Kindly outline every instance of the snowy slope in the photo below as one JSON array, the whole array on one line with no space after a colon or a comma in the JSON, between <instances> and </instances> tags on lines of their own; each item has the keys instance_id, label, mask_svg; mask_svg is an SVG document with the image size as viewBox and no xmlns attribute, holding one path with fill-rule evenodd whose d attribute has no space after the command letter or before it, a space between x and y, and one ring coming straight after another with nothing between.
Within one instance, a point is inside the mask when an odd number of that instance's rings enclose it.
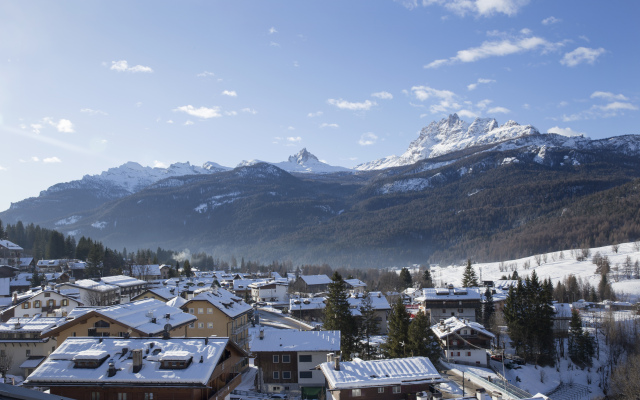
<instances>
[{"instance_id":1,"label":"snowy slope","mask_svg":"<svg viewBox=\"0 0 640 400\"><path fill-rule=\"evenodd\" d=\"M343 167L330 165L321 161L314 155L309 152L304 148L296 154L289 157L287 161L276 163L269 163L287 172L302 173L308 173L323 174L341 172L352 172L353 170ZM243 160L237 167L251 166L265 161L255 160Z\"/></svg>"}]
</instances>

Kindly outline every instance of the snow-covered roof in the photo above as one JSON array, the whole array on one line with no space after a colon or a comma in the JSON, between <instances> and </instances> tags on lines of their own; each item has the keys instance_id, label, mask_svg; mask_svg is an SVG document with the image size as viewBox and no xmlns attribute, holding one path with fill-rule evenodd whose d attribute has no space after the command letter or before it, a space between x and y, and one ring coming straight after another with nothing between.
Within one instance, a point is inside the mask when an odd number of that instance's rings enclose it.
<instances>
[{"instance_id":1,"label":"snow-covered roof","mask_svg":"<svg viewBox=\"0 0 640 400\"><path fill-rule=\"evenodd\" d=\"M307 310L311 310L324 309L326 305L325 301L327 300L323 297L317 297L315 298L293 298L289 300L289 305L290 311Z\"/></svg>"},{"instance_id":2,"label":"snow-covered roof","mask_svg":"<svg viewBox=\"0 0 640 400\"><path fill-rule=\"evenodd\" d=\"M357 287L366 287L366 283L365 283L358 279L346 279L345 282L346 283L352 287L356 288Z\"/></svg>"},{"instance_id":3,"label":"snow-covered roof","mask_svg":"<svg viewBox=\"0 0 640 400\"><path fill-rule=\"evenodd\" d=\"M340 350L340 331L301 331L276 329L263 331L264 338L255 337L251 343L250 348L252 352L258 352L262 351L269 352L296 351L299 352L306 351L310 352L319 351L335 352Z\"/></svg>"},{"instance_id":4,"label":"snow-covered roof","mask_svg":"<svg viewBox=\"0 0 640 400\"><path fill-rule=\"evenodd\" d=\"M165 324L170 324L174 327L184 325L198 319L195 316L184 312L179 308L170 306L163 302L155 299L145 299L138 301L106 307L80 307L76 308L69 313L67 318L73 318L57 327L60 328L67 324L73 324L74 320L92 312L118 322L123 325L130 327L138 331L148 335L155 335L163 332ZM170 318L165 318L168 313Z\"/></svg>"},{"instance_id":5,"label":"snow-covered roof","mask_svg":"<svg viewBox=\"0 0 640 400\"><path fill-rule=\"evenodd\" d=\"M369 297L371 300L371 305L374 310L390 310L391 307L386 298L381 292L370 292ZM360 308L364 299L365 298L361 295L352 295L347 298L351 311L354 316L360 316Z\"/></svg>"},{"instance_id":6,"label":"snow-covered roof","mask_svg":"<svg viewBox=\"0 0 640 400\"><path fill-rule=\"evenodd\" d=\"M252 307L241 299L228 291L224 289L215 289L211 291L203 291L199 293L186 303L197 301L205 301L211 304L230 317L234 318L244 313L249 311Z\"/></svg>"},{"instance_id":7,"label":"snow-covered roof","mask_svg":"<svg viewBox=\"0 0 640 400\"><path fill-rule=\"evenodd\" d=\"M11 288L10 290L11 284L11 278L7 277L8 278L0 278L0 296L10 296L11 294Z\"/></svg>"},{"instance_id":8,"label":"snow-covered roof","mask_svg":"<svg viewBox=\"0 0 640 400\"><path fill-rule=\"evenodd\" d=\"M178 296L179 292L179 291L174 288L173 289L168 287L165 287L161 288L155 288L149 289L141 294L142 297L145 293L149 292L168 300L172 299L177 296Z\"/></svg>"},{"instance_id":9,"label":"snow-covered roof","mask_svg":"<svg viewBox=\"0 0 640 400\"><path fill-rule=\"evenodd\" d=\"M43 356L31 356L20 365L19 368L30 368L32 369L37 367L47 358Z\"/></svg>"},{"instance_id":10,"label":"snow-covered roof","mask_svg":"<svg viewBox=\"0 0 640 400\"><path fill-rule=\"evenodd\" d=\"M555 311L554 318L570 318L572 314L572 308L571 304L565 303L555 303L554 302L553 307Z\"/></svg>"},{"instance_id":11,"label":"snow-covered roof","mask_svg":"<svg viewBox=\"0 0 640 400\"><path fill-rule=\"evenodd\" d=\"M57 267L61 265L62 263L66 261L67 260L55 259L53 260L39 260L37 264L38 267Z\"/></svg>"},{"instance_id":12,"label":"snow-covered roof","mask_svg":"<svg viewBox=\"0 0 640 400\"><path fill-rule=\"evenodd\" d=\"M78 280L74 283L66 283L65 285L75 286L79 288L93 290L103 292L114 291L118 291L119 287L114 285L110 285L103 282L97 282L90 279L84 279L82 280Z\"/></svg>"},{"instance_id":13,"label":"snow-covered roof","mask_svg":"<svg viewBox=\"0 0 640 400\"><path fill-rule=\"evenodd\" d=\"M86 262L80 261L76 261L78 262L69 262L67 265L69 269L74 270L78 270L85 269L86 267Z\"/></svg>"},{"instance_id":14,"label":"snow-covered roof","mask_svg":"<svg viewBox=\"0 0 640 400\"><path fill-rule=\"evenodd\" d=\"M101 281L107 284L113 285L121 287L129 287L133 286L146 285L146 282L135 278L122 275L115 276L101 277Z\"/></svg>"},{"instance_id":15,"label":"snow-covered roof","mask_svg":"<svg viewBox=\"0 0 640 400\"><path fill-rule=\"evenodd\" d=\"M481 289L474 287L472 288L428 288L422 289L422 296L416 298L417 301L450 300L481 300Z\"/></svg>"},{"instance_id":16,"label":"snow-covered roof","mask_svg":"<svg viewBox=\"0 0 640 400\"><path fill-rule=\"evenodd\" d=\"M173 307L179 308L183 306L183 305L187 303L187 300L179 296L175 296L174 298L166 302L167 305Z\"/></svg>"},{"instance_id":17,"label":"snow-covered roof","mask_svg":"<svg viewBox=\"0 0 640 400\"><path fill-rule=\"evenodd\" d=\"M494 334L487 330L484 326L479 323L457 318L458 317L450 317L443 322L431 326L431 330L441 339L451 334L459 331L464 328L469 328L477 331L488 337L495 338Z\"/></svg>"},{"instance_id":18,"label":"snow-covered roof","mask_svg":"<svg viewBox=\"0 0 640 400\"><path fill-rule=\"evenodd\" d=\"M215 337L209 338L171 338L166 340L155 338L83 338L69 337L28 377L27 384L33 385L49 383L94 383L99 381L101 385L144 384L191 384L206 385L213 372L229 341L228 338ZM109 364L106 362L96 368L74 368L73 360L81 354L90 356L89 352L102 355L111 355L109 362L113 362L116 372L114 376L108 377ZM161 369L161 361L165 354L186 354L193 355L192 361L185 369ZM133 360L130 353L135 349L145 349L142 367L138 372L133 372ZM145 354L148 348L151 353Z\"/></svg>"},{"instance_id":19,"label":"snow-covered roof","mask_svg":"<svg viewBox=\"0 0 640 400\"><path fill-rule=\"evenodd\" d=\"M249 287L248 286L254 281L250 279L234 279L233 282L233 289L236 290L245 290Z\"/></svg>"},{"instance_id":20,"label":"snow-covered roof","mask_svg":"<svg viewBox=\"0 0 640 400\"><path fill-rule=\"evenodd\" d=\"M38 315L33 317L21 318L15 317L10 319L6 322L0 324L0 333L24 333L28 332L32 333L37 332L42 333L53 328L66 319L63 317L42 317Z\"/></svg>"},{"instance_id":21,"label":"snow-covered roof","mask_svg":"<svg viewBox=\"0 0 640 400\"><path fill-rule=\"evenodd\" d=\"M330 278L326 275L322 274L324 275L301 275L300 278L308 285L320 285L329 284L332 282Z\"/></svg>"},{"instance_id":22,"label":"snow-covered roof","mask_svg":"<svg viewBox=\"0 0 640 400\"><path fill-rule=\"evenodd\" d=\"M339 370L334 369L334 363L330 362L321 364L321 369L329 385L330 390L337 390L367 387L376 387L396 385L411 385L423 382L443 382L442 378L427 356L406 358L375 360L365 361L358 359L348 362L341 362Z\"/></svg>"},{"instance_id":23,"label":"snow-covered roof","mask_svg":"<svg viewBox=\"0 0 640 400\"><path fill-rule=\"evenodd\" d=\"M7 240L0 240L0 247L2 247L12 251L23 251L24 249L18 245L14 243Z\"/></svg>"}]
</instances>

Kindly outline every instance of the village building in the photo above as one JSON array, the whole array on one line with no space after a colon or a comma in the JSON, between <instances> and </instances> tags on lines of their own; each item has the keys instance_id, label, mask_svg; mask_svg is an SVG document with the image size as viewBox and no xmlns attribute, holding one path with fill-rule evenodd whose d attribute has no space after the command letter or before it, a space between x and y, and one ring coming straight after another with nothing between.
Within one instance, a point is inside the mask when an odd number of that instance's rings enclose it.
<instances>
[{"instance_id":1,"label":"village building","mask_svg":"<svg viewBox=\"0 0 640 400\"><path fill-rule=\"evenodd\" d=\"M187 327L186 336L190 337L213 336L221 336L228 337L244 350L248 352L250 315L254 309L241 299L224 289L214 288L210 290L204 290L194 294L194 296L181 306L182 310L197 318Z\"/></svg>"},{"instance_id":2,"label":"village building","mask_svg":"<svg viewBox=\"0 0 640 400\"><path fill-rule=\"evenodd\" d=\"M77 261L67 262L67 272L69 276L76 280L80 280L85 278L86 262L75 260Z\"/></svg>"},{"instance_id":3,"label":"village building","mask_svg":"<svg viewBox=\"0 0 640 400\"><path fill-rule=\"evenodd\" d=\"M488 366L488 351L491 347L491 342L495 337L492 333L487 330L479 323L454 317L452 317L433 325L431 329L438 338L443 349L444 353L444 358L449 362L469 365Z\"/></svg>"},{"instance_id":4,"label":"village building","mask_svg":"<svg viewBox=\"0 0 640 400\"><path fill-rule=\"evenodd\" d=\"M147 282L135 278L122 275L102 277L100 282L119 287L120 298L119 303L125 303L131 301L131 299L142 293L147 288Z\"/></svg>"},{"instance_id":5,"label":"village building","mask_svg":"<svg viewBox=\"0 0 640 400\"><path fill-rule=\"evenodd\" d=\"M38 273L45 273L62 272L67 266L68 260L64 259L55 259L51 260L39 260L36 265Z\"/></svg>"},{"instance_id":6,"label":"village building","mask_svg":"<svg viewBox=\"0 0 640 400\"><path fill-rule=\"evenodd\" d=\"M369 399L415 399L417 393L428 391L434 392L433 385L445 381L427 357L416 357L365 361L358 359L348 362L341 362L338 356L321 364L320 367L327 381L328 389L332 396L333 400L341 400L354 398Z\"/></svg>"},{"instance_id":7,"label":"village building","mask_svg":"<svg viewBox=\"0 0 640 400\"><path fill-rule=\"evenodd\" d=\"M65 290L70 289L76 289L79 293L79 300L86 306L107 306L117 304L120 302L120 288L119 286L107 284L103 282L97 282L90 279L76 280L74 283L70 282L57 285L57 289Z\"/></svg>"},{"instance_id":8,"label":"village building","mask_svg":"<svg viewBox=\"0 0 640 400\"><path fill-rule=\"evenodd\" d=\"M0 317L3 322L15 317L18 318L27 318L39 315L46 317L65 317L75 308L83 304L75 297L49 287L32 292L28 292L23 295L19 296L16 292L13 297L13 304L1 311Z\"/></svg>"},{"instance_id":9,"label":"village building","mask_svg":"<svg viewBox=\"0 0 640 400\"><path fill-rule=\"evenodd\" d=\"M328 288L328 285L333 281L326 275L300 275L297 279L293 285L295 291L308 294L315 294L319 293L326 292Z\"/></svg>"},{"instance_id":10,"label":"village building","mask_svg":"<svg viewBox=\"0 0 640 400\"><path fill-rule=\"evenodd\" d=\"M259 390L268 393L287 393L293 396L302 396L302 398L317 398L325 386L324 374L315 367L326 360L326 354L338 352L340 348L340 331L305 331L283 330L261 330L258 338L254 339L251 344L251 353L255 355L254 364L259 368L257 385Z\"/></svg>"},{"instance_id":11,"label":"village building","mask_svg":"<svg viewBox=\"0 0 640 400\"><path fill-rule=\"evenodd\" d=\"M163 274L160 265L156 264L150 264L148 265L132 265L130 268L130 276L144 281L150 281L154 280L163 279ZM165 269L165 276L168 277L167 269Z\"/></svg>"},{"instance_id":12,"label":"village building","mask_svg":"<svg viewBox=\"0 0 640 400\"><path fill-rule=\"evenodd\" d=\"M260 281L254 282L249 285L251 292L251 297L253 301L258 302L283 303L287 304L289 300L288 289L288 283L284 281L269 280L271 281Z\"/></svg>"},{"instance_id":13,"label":"village building","mask_svg":"<svg viewBox=\"0 0 640 400\"><path fill-rule=\"evenodd\" d=\"M230 393L241 381L240 366L246 363L246 353L226 337L203 338L88 338L71 337L64 341L24 382L24 386L49 388L51 394L70 397L79 400L118 399L160 400L171 399L220 400L227 398Z\"/></svg>"},{"instance_id":14,"label":"village building","mask_svg":"<svg viewBox=\"0 0 640 400\"><path fill-rule=\"evenodd\" d=\"M179 337L186 336L187 326L196 320L194 316L183 312L181 309L169 306L162 302L154 299L149 299L106 307L78 307L68 314L66 321L46 333L44 337L56 337L59 344L69 337L89 336L94 337L147 337L162 336L166 330L172 336Z\"/></svg>"},{"instance_id":15,"label":"village building","mask_svg":"<svg viewBox=\"0 0 640 400\"><path fill-rule=\"evenodd\" d=\"M391 307L385 296L380 292L371 292L367 295L371 301L371 306L373 310L378 329L378 334L386 335L388 332L388 316L391 310ZM364 296L361 294L356 293L351 295L347 299L349 303L351 313L356 319L362 316L360 309L363 304Z\"/></svg>"},{"instance_id":16,"label":"village building","mask_svg":"<svg viewBox=\"0 0 640 400\"><path fill-rule=\"evenodd\" d=\"M252 290L250 286L254 281L250 279L238 278L228 282L227 280L227 288L237 296L246 299L252 298ZM223 282L218 282L221 284Z\"/></svg>"},{"instance_id":17,"label":"village building","mask_svg":"<svg viewBox=\"0 0 640 400\"><path fill-rule=\"evenodd\" d=\"M289 299L289 311L292 316L307 321L320 321L323 317L326 306L326 300L324 297L302 298L295 297Z\"/></svg>"},{"instance_id":18,"label":"village building","mask_svg":"<svg viewBox=\"0 0 640 400\"><path fill-rule=\"evenodd\" d=\"M572 316L572 309L571 304L567 303L560 303L554 302L553 305L554 313L552 317L553 325L552 329L555 337L567 337L569 333L570 328L570 324Z\"/></svg>"},{"instance_id":19,"label":"village building","mask_svg":"<svg viewBox=\"0 0 640 400\"><path fill-rule=\"evenodd\" d=\"M162 288L156 288L148 289L139 294L131 299L131 301L136 301L150 298L159 300L165 302L165 303L177 296L178 294L175 287L171 288L164 287Z\"/></svg>"},{"instance_id":20,"label":"village building","mask_svg":"<svg viewBox=\"0 0 640 400\"><path fill-rule=\"evenodd\" d=\"M0 278L12 278L19 274L19 268L13 267L6 265L0 265Z\"/></svg>"},{"instance_id":21,"label":"village building","mask_svg":"<svg viewBox=\"0 0 640 400\"><path fill-rule=\"evenodd\" d=\"M15 267L19 267L20 264L21 254L24 250L23 248L16 244L8 240L0 240L0 265L7 265Z\"/></svg>"},{"instance_id":22,"label":"village building","mask_svg":"<svg viewBox=\"0 0 640 400\"><path fill-rule=\"evenodd\" d=\"M446 288L428 288L422 290L422 296L416 298L422 305L426 312L431 317L431 324L437 323L441 320L456 316L454 317L471 321L476 321L476 310L480 310L482 296L480 288L454 288L452 284Z\"/></svg>"},{"instance_id":23,"label":"village building","mask_svg":"<svg viewBox=\"0 0 640 400\"><path fill-rule=\"evenodd\" d=\"M57 318L34 316L35 317L15 318L11 318L6 322L0 323L0 370L4 369L4 372L13 375L27 377L49 354L55 350L57 343L56 338L42 337L43 333L54 327L64 319L62 316Z\"/></svg>"}]
</instances>

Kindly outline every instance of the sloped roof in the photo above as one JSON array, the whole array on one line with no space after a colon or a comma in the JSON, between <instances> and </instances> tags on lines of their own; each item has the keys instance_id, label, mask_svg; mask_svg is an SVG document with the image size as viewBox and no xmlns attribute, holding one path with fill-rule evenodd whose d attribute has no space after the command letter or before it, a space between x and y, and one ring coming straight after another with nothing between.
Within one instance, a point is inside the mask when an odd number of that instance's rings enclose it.
<instances>
[{"instance_id":1,"label":"sloped roof","mask_svg":"<svg viewBox=\"0 0 640 400\"><path fill-rule=\"evenodd\" d=\"M24 249L18 245L14 243L7 240L0 240L0 247L5 248L12 251L23 251Z\"/></svg>"},{"instance_id":2,"label":"sloped roof","mask_svg":"<svg viewBox=\"0 0 640 400\"><path fill-rule=\"evenodd\" d=\"M301 275L300 278L308 285L319 285L330 284L332 281L328 276L323 274L324 275Z\"/></svg>"},{"instance_id":3,"label":"sloped roof","mask_svg":"<svg viewBox=\"0 0 640 400\"><path fill-rule=\"evenodd\" d=\"M186 304L197 301L205 301L211 304L230 317L234 318L244 313L249 311L252 307L241 299L228 291L227 290L218 288L211 291L203 291L199 293L187 302Z\"/></svg>"},{"instance_id":4,"label":"sloped roof","mask_svg":"<svg viewBox=\"0 0 640 400\"><path fill-rule=\"evenodd\" d=\"M487 330L484 326L479 323L465 320L455 317L451 317L443 321L445 323L439 323L431 326L431 330L441 339L451 334L459 331L464 328L468 328L473 329L489 337L494 338L495 336L494 334Z\"/></svg>"},{"instance_id":5,"label":"sloped roof","mask_svg":"<svg viewBox=\"0 0 640 400\"><path fill-rule=\"evenodd\" d=\"M229 341L229 338L173 338L165 340L156 338L83 338L69 337L29 376L26 386L61 383L92 384L99 381L101 385L146 384L193 384L205 386L212 374ZM109 366L106 362L96 368L75 368L72 361L78 353L92 351L110 355L117 372L110 378L107 373ZM165 353L184 352L192 357L192 361L186 369L161 369L160 360ZM133 373L131 353L135 349L144 349L143 368L139 372ZM146 349L150 349L150 353L146 354Z\"/></svg>"},{"instance_id":6,"label":"sloped roof","mask_svg":"<svg viewBox=\"0 0 640 400\"><path fill-rule=\"evenodd\" d=\"M443 382L442 378L431 362L427 357L403 358L365 361L358 359L348 362L340 362L340 370L335 370L333 363L329 362L321 364L321 369L326 378L331 390L335 389L340 390L344 389L398 385L410 385L422 382Z\"/></svg>"},{"instance_id":7,"label":"sloped roof","mask_svg":"<svg viewBox=\"0 0 640 400\"><path fill-rule=\"evenodd\" d=\"M352 287L366 287L366 283L358 279L346 279L345 282L346 283Z\"/></svg>"},{"instance_id":8,"label":"sloped roof","mask_svg":"<svg viewBox=\"0 0 640 400\"><path fill-rule=\"evenodd\" d=\"M101 281L107 284L113 285L121 287L128 287L133 286L146 285L146 281L143 281L135 278L122 275L118 275L116 276L101 277Z\"/></svg>"},{"instance_id":9,"label":"sloped roof","mask_svg":"<svg viewBox=\"0 0 640 400\"><path fill-rule=\"evenodd\" d=\"M422 289L422 296L416 298L416 301L428 301L437 300L441 301L446 300L476 300L480 301L481 297L481 292L479 288L475 287L469 288L455 288L451 289L445 288L428 288Z\"/></svg>"},{"instance_id":10,"label":"sloped roof","mask_svg":"<svg viewBox=\"0 0 640 400\"><path fill-rule=\"evenodd\" d=\"M161 276L160 265L156 264L151 265L131 265L131 274L134 276L139 276L143 275L150 276Z\"/></svg>"},{"instance_id":11,"label":"sloped roof","mask_svg":"<svg viewBox=\"0 0 640 400\"><path fill-rule=\"evenodd\" d=\"M252 352L258 352L263 351L270 352L293 351L321 351L334 352L340 350L340 331L309 331L279 330L269 330L263 331L264 338L255 337L251 343L250 348Z\"/></svg>"},{"instance_id":12,"label":"sloped roof","mask_svg":"<svg viewBox=\"0 0 640 400\"><path fill-rule=\"evenodd\" d=\"M290 311L307 310L313 310L324 309L326 305L325 301L327 300L323 297L317 297L315 298L293 298L289 300L289 305Z\"/></svg>"}]
</instances>

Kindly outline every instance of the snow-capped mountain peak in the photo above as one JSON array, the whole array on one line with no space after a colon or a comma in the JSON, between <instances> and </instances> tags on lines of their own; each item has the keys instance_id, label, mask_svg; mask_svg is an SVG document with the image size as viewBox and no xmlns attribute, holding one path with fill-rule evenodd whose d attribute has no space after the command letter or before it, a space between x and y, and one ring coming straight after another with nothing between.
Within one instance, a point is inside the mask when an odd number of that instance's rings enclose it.
<instances>
[{"instance_id":1,"label":"snow-capped mountain peak","mask_svg":"<svg viewBox=\"0 0 640 400\"><path fill-rule=\"evenodd\" d=\"M383 159L355 166L355 170L367 170L380 169L413 164L421 160L439 156L480 144L489 144L528 135L539 134L536 128L530 125L522 126L511 120L500 127L494 118L477 118L470 124L462 120L454 113L439 121L434 121L420 131L419 137L412 142L406 152L399 156L390 156Z\"/></svg>"},{"instance_id":2,"label":"snow-capped mountain peak","mask_svg":"<svg viewBox=\"0 0 640 400\"><path fill-rule=\"evenodd\" d=\"M304 165L306 163L311 160L317 162L319 162L318 158L314 155L309 152L308 152L306 148L304 148L301 150L296 154L289 157L288 160L289 163L295 163L300 165Z\"/></svg>"}]
</instances>

